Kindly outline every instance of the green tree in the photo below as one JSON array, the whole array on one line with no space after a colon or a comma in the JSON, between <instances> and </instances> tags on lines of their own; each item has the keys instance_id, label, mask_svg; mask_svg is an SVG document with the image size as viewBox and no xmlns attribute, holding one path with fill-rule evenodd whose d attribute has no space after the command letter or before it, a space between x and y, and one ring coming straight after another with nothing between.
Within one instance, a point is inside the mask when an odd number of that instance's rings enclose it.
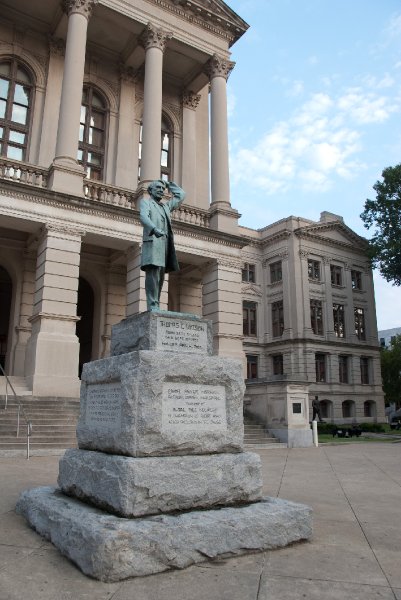
<instances>
[{"instance_id":1,"label":"green tree","mask_svg":"<svg viewBox=\"0 0 401 600\"><path fill-rule=\"evenodd\" d=\"M393 339L389 348L382 348L381 353L381 372L386 404L395 403L398 409L401 405L401 335L397 335Z\"/></svg>"},{"instance_id":2,"label":"green tree","mask_svg":"<svg viewBox=\"0 0 401 600\"><path fill-rule=\"evenodd\" d=\"M383 170L382 175L383 181L377 181L373 187L376 192L376 200L367 199L361 218L364 222L364 226L368 229L374 226L375 230L373 236L369 242L369 253L373 266L377 267L384 278L395 285L401 286L401 164L389 168Z\"/></svg>"}]
</instances>

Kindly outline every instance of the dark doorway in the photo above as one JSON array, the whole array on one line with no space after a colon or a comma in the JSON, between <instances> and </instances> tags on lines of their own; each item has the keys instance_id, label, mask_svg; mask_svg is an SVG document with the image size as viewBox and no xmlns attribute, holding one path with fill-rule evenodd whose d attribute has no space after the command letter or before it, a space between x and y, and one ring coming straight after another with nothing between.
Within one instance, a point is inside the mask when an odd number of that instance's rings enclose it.
<instances>
[{"instance_id":1,"label":"dark doorway","mask_svg":"<svg viewBox=\"0 0 401 600\"><path fill-rule=\"evenodd\" d=\"M79 377L81 376L82 368L85 363L90 361L92 356L93 314L94 316L94 293L92 288L88 282L83 278L79 277L77 311L77 315L81 318L77 323L76 330L76 334L79 340L80 345L79 360Z\"/></svg>"},{"instance_id":2,"label":"dark doorway","mask_svg":"<svg viewBox=\"0 0 401 600\"><path fill-rule=\"evenodd\" d=\"M12 281L6 270L0 266L0 363L4 370L6 361L8 337L10 314L12 295Z\"/></svg>"}]
</instances>

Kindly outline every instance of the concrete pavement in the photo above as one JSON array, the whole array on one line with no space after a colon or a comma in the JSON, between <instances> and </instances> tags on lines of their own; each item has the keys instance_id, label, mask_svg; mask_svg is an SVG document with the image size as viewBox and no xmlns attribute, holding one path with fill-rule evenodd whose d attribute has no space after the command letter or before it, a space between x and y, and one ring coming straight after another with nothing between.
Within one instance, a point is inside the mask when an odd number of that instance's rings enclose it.
<instances>
[{"instance_id":1,"label":"concrete pavement","mask_svg":"<svg viewBox=\"0 0 401 600\"><path fill-rule=\"evenodd\" d=\"M15 514L14 507L20 491L40 485L56 484L59 457L7 458L0 458L0 600L179 600L401 600L401 444L377 443L358 444L302 449L282 449L261 451L265 494L310 504L314 510L314 535L312 541L275 551L207 563L184 570L171 572L109 584L100 583L85 576L50 544L31 531L22 518Z\"/></svg>"}]
</instances>

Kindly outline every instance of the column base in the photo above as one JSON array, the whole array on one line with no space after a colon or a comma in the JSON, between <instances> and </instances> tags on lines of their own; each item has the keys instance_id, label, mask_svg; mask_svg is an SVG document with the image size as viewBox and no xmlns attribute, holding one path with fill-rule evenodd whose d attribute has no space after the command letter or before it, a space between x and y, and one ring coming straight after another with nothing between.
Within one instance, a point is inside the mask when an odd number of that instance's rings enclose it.
<instances>
[{"instance_id":1,"label":"column base","mask_svg":"<svg viewBox=\"0 0 401 600\"><path fill-rule=\"evenodd\" d=\"M232 208L229 202L223 201L216 201L211 204L209 209L210 219L210 227L215 230L222 231L229 233L238 233L238 221L241 215L236 210Z\"/></svg>"},{"instance_id":2,"label":"column base","mask_svg":"<svg viewBox=\"0 0 401 600\"><path fill-rule=\"evenodd\" d=\"M48 188L57 191L67 193L71 195L83 197L84 195L84 184L85 172L82 166L77 163L74 159L67 157L56 157L50 167L49 171Z\"/></svg>"}]
</instances>

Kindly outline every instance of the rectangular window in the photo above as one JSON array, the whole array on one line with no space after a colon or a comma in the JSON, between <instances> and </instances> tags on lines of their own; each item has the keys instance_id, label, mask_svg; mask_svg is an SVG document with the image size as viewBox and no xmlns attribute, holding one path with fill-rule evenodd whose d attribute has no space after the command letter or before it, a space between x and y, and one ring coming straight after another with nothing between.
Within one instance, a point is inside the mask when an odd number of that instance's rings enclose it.
<instances>
[{"instance_id":1,"label":"rectangular window","mask_svg":"<svg viewBox=\"0 0 401 600\"><path fill-rule=\"evenodd\" d=\"M250 282L254 283L256 281L255 276L255 264L253 264L245 263L243 268L242 271L242 281L245 282Z\"/></svg>"},{"instance_id":2,"label":"rectangular window","mask_svg":"<svg viewBox=\"0 0 401 600\"><path fill-rule=\"evenodd\" d=\"M319 300L310 300L310 306L311 326L313 333L319 335L323 335L323 325L322 306L322 302Z\"/></svg>"},{"instance_id":3,"label":"rectangular window","mask_svg":"<svg viewBox=\"0 0 401 600\"><path fill-rule=\"evenodd\" d=\"M284 329L284 319L283 304L283 300L272 303L272 327L273 337L278 337L282 336Z\"/></svg>"},{"instance_id":4,"label":"rectangular window","mask_svg":"<svg viewBox=\"0 0 401 600\"><path fill-rule=\"evenodd\" d=\"M333 286L342 286L342 267L335 265L330 265L331 277L331 282Z\"/></svg>"},{"instance_id":5,"label":"rectangular window","mask_svg":"<svg viewBox=\"0 0 401 600\"><path fill-rule=\"evenodd\" d=\"M281 354L277 354L272 356L273 375L283 375L284 372L283 367L283 355Z\"/></svg>"},{"instance_id":6,"label":"rectangular window","mask_svg":"<svg viewBox=\"0 0 401 600\"><path fill-rule=\"evenodd\" d=\"M247 365L247 379L254 379L258 378L258 356L256 355L246 355Z\"/></svg>"},{"instance_id":7,"label":"rectangular window","mask_svg":"<svg viewBox=\"0 0 401 600\"><path fill-rule=\"evenodd\" d=\"M364 309L359 307L355 307L354 309L355 331L356 336L361 340L365 340L366 338L365 323L365 316Z\"/></svg>"},{"instance_id":8,"label":"rectangular window","mask_svg":"<svg viewBox=\"0 0 401 600\"><path fill-rule=\"evenodd\" d=\"M369 358L367 357L361 357L360 360L361 384L368 384L370 383L369 372Z\"/></svg>"},{"instance_id":9,"label":"rectangular window","mask_svg":"<svg viewBox=\"0 0 401 600\"><path fill-rule=\"evenodd\" d=\"M270 281L271 283L275 283L281 281L282 281L282 261L278 261L273 263L270 265Z\"/></svg>"},{"instance_id":10,"label":"rectangular window","mask_svg":"<svg viewBox=\"0 0 401 600\"><path fill-rule=\"evenodd\" d=\"M340 383L349 383L348 368L348 356L340 355L339 358L339 379Z\"/></svg>"},{"instance_id":11,"label":"rectangular window","mask_svg":"<svg viewBox=\"0 0 401 600\"><path fill-rule=\"evenodd\" d=\"M251 302L243 301L243 336L256 336L256 330L257 316L256 314L257 306L255 302Z\"/></svg>"},{"instance_id":12,"label":"rectangular window","mask_svg":"<svg viewBox=\"0 0 401 600\"><path fill-rule=\"evenodd\" d=\"M345 338L345 314L344 305L335 303L333 306L333 310L334 332L337 338Z\"/></svg>"},{"instance_id":13,"label":"rectangular window","mask_svg":"<svg viewBox=\"0 0 401 600\"><path fill-rule=\"evenodd\" d=\"M316 381L317 382L325 382L326 380L326 358L325 354L317 353L315 355Z\"/></svg>"},{"instance_id":14,"label":"rectangular window","mask_svg":"<svg viewBox=\"0 0 401 600\"><path fill-rule=\"evenodd\" d=\"M351 270L352 289L355 290L362 290L362 272L354 270Z\"/></svg>"},{"instance_id":15,"label":"rectangular window","mask_svg":"<svg viewBox=\"0 0 401 600\"><path fill-rule=\"evenodd\" d=\"M320 276L320 262L315 260L309 259L308 260L308 276L309 280L320 281L321 277Z\"/></svg>"}]
</instances>

